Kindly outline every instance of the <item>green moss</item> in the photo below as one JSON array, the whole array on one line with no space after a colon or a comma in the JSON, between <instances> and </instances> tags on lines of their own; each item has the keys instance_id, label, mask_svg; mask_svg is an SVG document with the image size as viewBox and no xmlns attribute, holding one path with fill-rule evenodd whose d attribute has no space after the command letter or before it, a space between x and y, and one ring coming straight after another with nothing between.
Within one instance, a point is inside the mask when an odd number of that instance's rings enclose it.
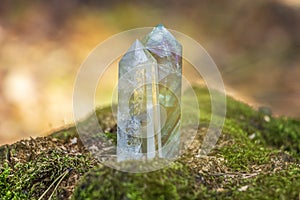
<instances>
[{"instance_id":1,"label":"green moss","mask_svg":"<svg viewBox=\"0 0 300 200\"><path fill-rule=\"evenodd\" d=\"M3 197L4 200L7 199L14 199L14 195L10 188L9 176L10 176L12 170L7 163L4 163L0 172L0 197ZM21 195L16 195L19 196Z\"/></svg>"},{"instance_id":2,"label":"green moss","mask_svg":"<svg viewBox=\"0 0 300 200\"><path fill-rule=\"evenodd\" d=\"M79 200L82 199L86 200L91 199L113 199L117 200L122 199L129 199L133 200L150 199L170 200L183 199L191 199L196 196L193 193L193 188L195 184L195 179L192 172L185 166L178 162L176 162L167 168L159 170L154 172L133 174L119 171L103 166L94 169L87 173L75 190L73 197L73 199Z\"/></svg>"},{"instance_id":3,"label":"green moss","mask_svg":"<svg viewBox=\"0 0 300 200\"><path fill-rule=\"evenodd\" d=\"M232 125L238 125L243 131L249 135L254 133L256 136L255 140L260 142L265 145L276 148L280 148L299 155L300 151L300 122L294 119L283 117L276 118L271 115L271 111L265 108L262 108L258 111L243 103L236 101L232 98L228 98L227 111L227 119L233 120Z\"/></svg>"},{"instance_id":4,"label":"green moss","mask_svg":"<svg viewBox=\"0 0 300 200\"><path fill-rule=\"evenodd\" d=\"M78 136L77 132L76 127L67 127L69 128L60 129L62 130L55 131L52 133L51 133L50 137L56 138L64 141L68 141L68 140L77 136Z\"/></svg>"},{"instance_id":5,"label":"green moss","mask_svg":"<svg viewBox=\"0 0 300 200\"><path fill-rule=\"evenodd\" d=\"M270 151L262 147L259 147L253 148L244 144L235 144L230 147L224 147L221 151L222 154L226 160L227 160L226 165L234 171L250 171L252 166L255 165L260 165L268 163Z\"/></svg>"},{"instance_id":6,"label":"green moss","mask_svg":"<svg viewBox=\"0 0 300 200\"><path fill-rule=\"evenodd\" d=\"M88 157L84 156L68 155L61 151L55 150L51 150L43 153L37 156L37 157L26 163L17 163L11 166L7 163L4 163L0 169L0 195L1 199L37 199L50 185L56 178L67 170L73 170L77 173L83 173L87 171L92 165L90 160Z\"/></svg>"},{"instance_id":7,"label":"green moss","mask_svg":"<svg viewBox=\"0 0 300 200\"><path fill-rule=\"evenodd\" d=\"M211 108L210 95L208 89L204 87L194 87L193 89L197 97L200 113L200 125L203 126L207 126L209 123L211 119ZM183 95L183 101L186 100L185 105L189 105L189 103L190 97L188 96ZM193 107L189 109L195 109Z\"/></svg>"},{"instance_id":8,"label":"green moss","mask_svg":"<svg viewBox=\"0 0 300 200\"><path fill-rule=\"evenodd\" d=\"M269 123L265 123L263 127L262 133L262 137L266 142L268 144L273 146L296 154L299 156L300 154L300 122L293 119L285 118L286 117L281 117L279 118L271 118Z\"/></svg>"},{"instance_id":9,"label":"green moss","mask_svg":"<svg viewBox=\"0 0 300 200\"><path fill-rule=\"evenodd\" d=\"M272 151L266 148L262 144L258 144L258 140L252 142L248 136L248 133L243 130L234 120L227 119L225 122L223 132L229 138L232 140L232 144L228 145L222 146L219 150L224 157L227 161L226 165L235 171L247 171L251 170L251 166L256 165L261 165L267 163L269 160L269 155Z\"/></svg>"},{"instance_id":10,"label":"green moss","mask_svg":"<svg viewBox=\"0 0 300 200\"><path fill-rule=\"evenodd\" d=\"M217 194L220 199L263 199L267 200L280 199L299 199L300 177L300 171L299 166L294 166L287 170L283 170L277 173L264 174L260 174L251 178L246 178L241 181L237 184L230 184L226 187L231 190L225 190L225 192Z\"/></svg>"}]
</instances>

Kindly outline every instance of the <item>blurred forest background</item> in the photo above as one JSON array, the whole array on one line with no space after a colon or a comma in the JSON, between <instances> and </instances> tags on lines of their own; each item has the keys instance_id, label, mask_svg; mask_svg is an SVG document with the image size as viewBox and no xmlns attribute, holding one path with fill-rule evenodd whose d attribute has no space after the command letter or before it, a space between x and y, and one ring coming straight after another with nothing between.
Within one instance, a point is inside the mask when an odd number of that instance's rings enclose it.
<instances>
[{"instance_id":1,"label":"blurred forest background","mask_svg":"<svg viewBox=\"0 0 300 200\"><path fill-rule=\"evenodd\" d=\"M230 0L223 1L213 0L190 0L186 1L174 0L129 1L121 0L102 1L84 0L55 0L49 1L27 0L1 0L0 9L0 144L9 143L22 138L46 134L50 130L66 124L72 123L72 98L73 86L77 71L84 60L95 46L112 35L122 31L138 27L147 27L162 23L168 28L182 32L197 40L208 52L216 63L220 70L229 93L253 105L270 107L274 114L292 116L300 119L300 0L242 0L238 1ZM105 88L111 88L111 83L107 82Z\"/></svg>"}]
</instances>

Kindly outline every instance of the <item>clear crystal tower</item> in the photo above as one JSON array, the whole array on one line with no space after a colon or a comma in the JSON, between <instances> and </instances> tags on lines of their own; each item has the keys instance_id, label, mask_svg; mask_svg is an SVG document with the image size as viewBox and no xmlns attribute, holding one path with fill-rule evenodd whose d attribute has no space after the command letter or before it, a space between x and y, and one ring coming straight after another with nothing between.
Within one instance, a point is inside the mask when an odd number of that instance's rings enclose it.
<instances>
[{"instance_id":1,"label":"clear crystal tower","mask_svg":"<svg viewBox=\"0 0 300 200\"><path fill-rule=\"evenodd\" d=\"M118 125L117 142L117 157L118 161L147 158L152 160L155 156L159 157L172 159L179 155L180 143L180 132L181 110L180 106L181 96L182 56L182 46L168 30L161 25L157 25L143 40L143 44L137 40L134 43L122 58L119 64L118 103L118 114L117 121Z\"/></svg>"},{"instance_id":2,"label":"clear crystal tower","mask_svg":"<svg viewBox=\"0 0 300 200\"><path fill-rule=\"evenodd\" d=\"M144 45L150 52L156 60L158 65L158 82L159 86L158 90L159 96L159 103L161 106L160 118L161 122L161 144L162 148L160 153L163 158L174 158L179 155L180 143L180 132L181 110L180 106L181 98L182 72L182 46L170 32L162 25L159 25L153 29L142 41ZM161 112L163 108L164 112Z\"/></svg>"},{"instance_id":3,"label":"clear crystal tower","mask_svg":"<svg viewBox=\"0 0 300 200\"><path fill-rule=\"evenodd\" d=\"M142 159L143 157L154 158L156 154L156 149L158 149L158 141L161 141L157 134L159 127L160 116L157 107L158 92L157 81L157 62L149 52L145 48L140 41L136 40L134 43L122 58L119 64L118 102L118 113L117 122L118 126L117 135L117 157L118 161L134 159Z\"/></svg>"}]
</instances>

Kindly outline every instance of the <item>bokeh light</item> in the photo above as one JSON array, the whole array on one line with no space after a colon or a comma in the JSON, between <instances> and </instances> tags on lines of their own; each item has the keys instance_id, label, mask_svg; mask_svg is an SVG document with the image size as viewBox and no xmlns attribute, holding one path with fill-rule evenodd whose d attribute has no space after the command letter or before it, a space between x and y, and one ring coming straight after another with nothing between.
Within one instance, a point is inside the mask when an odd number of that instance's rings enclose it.
<instances>
[{"instance_id":1,"label":"bokeh light","mask_svg":"<svg viewBox=\"0 0 300 200\"><path fill-rule=\"evenodd\" d=\"M112 35L122 31L138 27L150 27L162 22L167 28L180 31L194 38L205 48L215 61L221 72L228 92L232 95L257 107L262 106L270 107L275 115L285 115L300 118L300 84L299 80L300 72L300 3L296 0L279 0L229 1L193 0L189 1L169 0L164 1L154 0L150 2L134 1L93 1L67 0L39 1L3 0L0 5L0 144L11 143L19 139L44 135L59 127L73 123L72 106L72 98L73 86L77 71L84 60L95 46ZM114 78L107 71L107 79L98 87L105 88L108 94L97 95L97 105L106 105L109 101L108 96L114 86L113 82Z\"/></svg>"}]
</instances>

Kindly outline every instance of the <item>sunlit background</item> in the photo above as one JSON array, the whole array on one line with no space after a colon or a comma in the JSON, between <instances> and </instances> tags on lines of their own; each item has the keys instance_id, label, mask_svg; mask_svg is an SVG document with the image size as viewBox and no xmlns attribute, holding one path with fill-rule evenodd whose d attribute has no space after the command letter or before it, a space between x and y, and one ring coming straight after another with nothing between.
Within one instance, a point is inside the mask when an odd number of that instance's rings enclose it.
<instances>
[{"instance_id":1,"label":"sunlit background","mask_svg":"<svg viewBox=\"0 0 300 200\"><path fill-rule=\"evenodd\" d=\"M19 139L44 135L56 128L72 123L72 98L73 86L78 69L91 50L102 41L119 32L137 27L154 26L159 23L163 23L166 27L185 33L198 41L208 52L215 61L221 72L227 89L230 94L257 107L262 106L270 107L275 114L284 115L300 118L300 0L294 0L244 0L238 1L198 0L182 1L178 0L126 1L116 0L108 1L56 0L48 1L26 0L2 0L0 6L0 144L11 143ZM97 95L97 104L102 105L109 103L106 93L110 93L114 85L115 74L107 71L105 80L100 83L103 94Z\"/></svg>"}]
</instances>

